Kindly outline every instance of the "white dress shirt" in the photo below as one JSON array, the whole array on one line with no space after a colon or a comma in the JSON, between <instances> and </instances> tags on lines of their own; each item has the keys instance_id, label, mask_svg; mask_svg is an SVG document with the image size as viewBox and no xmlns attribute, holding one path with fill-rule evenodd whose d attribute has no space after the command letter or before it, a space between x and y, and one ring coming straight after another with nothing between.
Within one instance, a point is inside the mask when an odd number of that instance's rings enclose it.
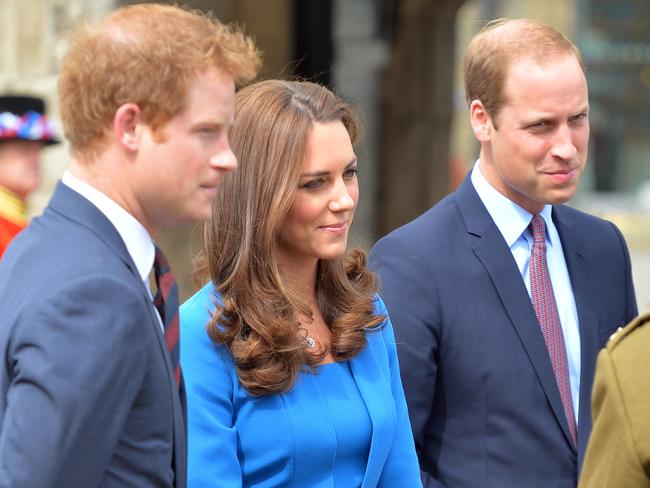
<instances>
[{"instance_id":1,"label":"white dress shirt","mask_svg":"<svg viewBox=\"0 0 650 488\"><path fill-rule=\"evenodd\" d=\"M569 378L576 423L579 415L579 402L581 359L580 336L576 304L560 238L552 219L552 205L546 205L540 213L546 224L547 263L560 319L567 353ZM485 178L477 161L471 173L471 181L479 196L502 235L516 262L529 294L531 296L530 279L530 257L533 239L528 227L532 219L533 215L497 191Z\"/></svg>"}]
</instances>

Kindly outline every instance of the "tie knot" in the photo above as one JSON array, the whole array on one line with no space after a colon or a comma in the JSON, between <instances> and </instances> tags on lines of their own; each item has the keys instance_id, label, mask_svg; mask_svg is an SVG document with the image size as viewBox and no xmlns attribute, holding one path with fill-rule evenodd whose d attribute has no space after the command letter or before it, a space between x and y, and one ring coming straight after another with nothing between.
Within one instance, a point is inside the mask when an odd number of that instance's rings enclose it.
<instances>
[{"instance_id":1,"label":"tie knot","mask_svg":"<svg viewBox=\"0 0 650 488\"><path fill-rule=\"evenodd\" d=\"M542 216L538 214L533 217L529 226L530 231L533 237L534 245L545 245L546 234L545 227L545 222Z\"/></svg>"}]
</instances>

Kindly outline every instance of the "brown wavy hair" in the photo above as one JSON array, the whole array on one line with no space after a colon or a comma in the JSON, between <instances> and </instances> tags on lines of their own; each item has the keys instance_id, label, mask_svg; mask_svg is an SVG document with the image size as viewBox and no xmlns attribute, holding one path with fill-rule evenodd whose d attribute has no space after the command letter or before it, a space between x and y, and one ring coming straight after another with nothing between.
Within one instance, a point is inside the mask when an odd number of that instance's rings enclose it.
<instances>
[{"instance_id":1,"label":"brown wavy hair","mask_svg":"<svg viewBox=\"0 0 650 488\"><path fill-rule=\"evenodd\" d=\"M236 94L234 123L230 136L231 146L240 163L237 171L224 177L214 204L211 218L203 227L204 252L197 262L197 276L211 279L222 298L208 326L208 333L212 340L228 347L235 362L240 383L254 396L286 392L292 387L299 372L306 367L313 368L321 362L327 351L310 352L299 330L298 313L313 318L311 308L293 292L280 273L277 257L279 235L297 189L308 136L314 124L341 120L355 145L360 136L360 124L353 108L326 88L311 82L268 80L244 88ZM319 261L315 286L318 305L332 336L331 351L336 361L350 359L366 346L366 331L381 324L385 318L374 313L373 304L376 285L374 276L366 267L366 255L356 248L339 259Z\"/></svg>"}]
</instances>

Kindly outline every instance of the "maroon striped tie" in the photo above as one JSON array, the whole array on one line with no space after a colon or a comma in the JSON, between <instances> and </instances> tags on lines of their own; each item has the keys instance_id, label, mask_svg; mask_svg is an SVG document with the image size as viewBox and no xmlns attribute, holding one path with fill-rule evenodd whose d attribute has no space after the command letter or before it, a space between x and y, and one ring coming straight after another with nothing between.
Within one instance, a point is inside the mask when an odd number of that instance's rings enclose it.
<instances>
[{"instance_id":1,"label":"maroon striped tie","mask_svg":"<svg viewBox=\"0 0 650 488\"><path fill-rule=\"evenodd\" d=\"M531 251L530 272L531 298L543 335L550 358L573 442L576 443L577 431L569 378L567 356L560 319L554 295L546 258L546 232L544 219L539 215L534 215L529 228L534 240Z\"/></svg>"},{"instance_id":2,"label":"maroon striped tie","mask_svg":"<svg viewBox=\"0 0 650 488\"><path fill-rule=\"evenodd\" d=\"M179 294L177 284L168 262L161 249L156 246L154 263L155 279L157 291L154 297L154 303L161 317L165 332L165 337L176 383L180 385L180 348L179 325Z\"/></svg>"}]
</instances>

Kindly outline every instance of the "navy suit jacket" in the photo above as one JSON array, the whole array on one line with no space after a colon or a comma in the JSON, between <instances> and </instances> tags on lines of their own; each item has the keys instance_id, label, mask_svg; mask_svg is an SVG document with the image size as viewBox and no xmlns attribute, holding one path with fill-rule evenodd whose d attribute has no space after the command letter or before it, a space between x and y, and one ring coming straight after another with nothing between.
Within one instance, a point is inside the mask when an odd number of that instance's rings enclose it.
<instances>
[{"instance_id":1,"label":"navy suit jacket","mask_svg":"<svg viewBox=\"0 0 650 488\"><path fill-rule=\"evenodd\" d=\"M591 427L590 397L597 353L614 330L630 321L637 313L627 248L619 230L613 224L562 205L553 207L552 216L561 239L578 311L581 349L581 375L577 449L572 443L546 346L528 293L511 251L467 177L456 192L448 196L427 212L379 241L371 253L371 264L381 277L383 297L394 324L404 388L425 486L522 488L540 487L575 487Z\"/></svg>"},{"instance_id":2,"label":"navy suit jacket","mask_svg":"<svg viewBox=\"0 0 650 488\"><path fill-rule=\"evenodd\" d=\"M98 209L79 194L59 183L48 206L10 246L0 263L0 349L3 361L0 365L0 488L170 487L183 488L186 484L186 449L183 399L178 395L161 327L149 295L127 250L116 229Z\"/></svg>"}]
</instances>

